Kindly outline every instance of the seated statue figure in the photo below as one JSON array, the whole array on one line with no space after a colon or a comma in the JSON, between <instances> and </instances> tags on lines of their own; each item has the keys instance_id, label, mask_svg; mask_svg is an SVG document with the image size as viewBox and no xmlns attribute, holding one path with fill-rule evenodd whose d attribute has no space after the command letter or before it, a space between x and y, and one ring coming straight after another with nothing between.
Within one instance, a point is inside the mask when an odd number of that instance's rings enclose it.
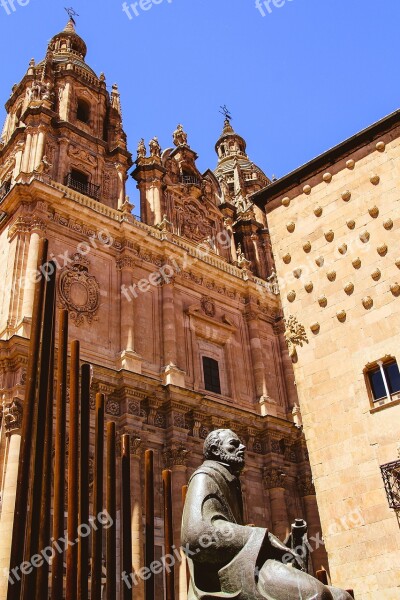
<instances>
[{"instance_id":1,"label":"seated statue figure","mask_svg":"<svg viewBox=\"0 0 400 600\"><path fill-rule=\"evenodd\" d=\"M351 596L345 591L324 585L303 570L301 557L275 537L267 529L243 525L243 503L239 476L244 466L244 446L235 433L229 430L216 430L209 434L204 443L205 460L190 479L182 522L182 545L187 555L190 575L188 600L234 599L239 600L351 600Z\"/></svg>"}]
</instances>

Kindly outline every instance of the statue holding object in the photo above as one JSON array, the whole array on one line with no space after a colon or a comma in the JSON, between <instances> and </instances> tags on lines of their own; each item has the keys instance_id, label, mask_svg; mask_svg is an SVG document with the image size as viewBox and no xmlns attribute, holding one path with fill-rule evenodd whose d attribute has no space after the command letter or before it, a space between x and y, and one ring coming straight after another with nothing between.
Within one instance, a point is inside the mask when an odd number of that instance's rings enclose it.
<instances>
[{"instance_id":1,"label":"statue holding object","mask_svg":"<svg viewBox=\"0 0 400 600\"><path fill-rule=\"evenodd\" d=\"M235 433L230 430L222 429L211 432L204 442L204 463L195 471L190 480L182 520L182 545L187 555L190 574L190 582L188 600L216 600L222 598L240 600L334 600L351 600L351 596L345 591L325 585L304 571L304 563L299 555L264 528L243 525L243 502L239 476L245 464L244 452L245 448Z\"/></svg>"}]
</instances>

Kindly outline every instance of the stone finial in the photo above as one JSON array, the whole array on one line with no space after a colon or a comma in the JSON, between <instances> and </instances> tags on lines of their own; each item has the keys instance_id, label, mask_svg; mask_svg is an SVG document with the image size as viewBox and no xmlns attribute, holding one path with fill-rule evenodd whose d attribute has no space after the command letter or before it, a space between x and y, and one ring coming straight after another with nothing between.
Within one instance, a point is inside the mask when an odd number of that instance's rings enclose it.
<instances>
[{"instance_id":1,"label":"stone finial","mask_svg":"<svg viewBox=\"0 0 400 600\"><path fill-rule=\"evenodd\" d=\"M177 129L174 131L173 136L173 142L175 146L188 146L187 141L188 137L186 132L184 130L182 124L178 124Z\"/></svg>"},{"instance_id":2,"label":"stone finial","mask_svg":"<svg viewBox=\"0 0 400 600\"><path fill-rule=\"evenodd\" d=\"M112 86L111 97L111 106L117 111L120 116L122 116L122 111L120 99L120 94L118 89L118 85L114 83Z\"/></svg>"}]
</instances>

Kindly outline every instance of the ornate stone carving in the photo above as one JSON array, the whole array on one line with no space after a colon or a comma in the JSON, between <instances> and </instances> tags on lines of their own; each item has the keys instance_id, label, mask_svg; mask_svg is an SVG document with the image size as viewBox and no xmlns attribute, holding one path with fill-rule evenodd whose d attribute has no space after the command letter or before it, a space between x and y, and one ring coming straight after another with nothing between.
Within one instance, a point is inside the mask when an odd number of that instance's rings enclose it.
<instances>
[{"instance_id":1,"label":"ornate stone carving","mask_svg":"<svg viewBox=\"0 0 400 600\"><path fill-rule=\"evenodd\" d=\"M318 205L314 208L314 213L316 217L320 217L322 215L323 211L322 207Z\"/></svg>"},{"instance_id":2,"label":"ornate stone carving","mask_svg":"<svg viewBox=\"0 0 400 600\"><path fill-rule=\"evenodd\" d=\"M207 296L203 296L201 300L201 306L203 311L207 316L214 317L216 313L216 310L215 303L211 297Z\"/></svg>"},{"instance_id":3,"label":"ornate stone carving","mask_svg":"<svg viewBox=\"0 0 400 600\"><path fill-rule=\"evenodd\" d=\"M292 221L286 224L288 225L286 226L289 233L293 233L295 229L295 225L296 226L294 222Z\"/></svg>"},{"instance_id":4,"label":"ornate stone carving","mask_svg":"<svg viewBox=\"0 0 400 600\"><path fill-rule=\"evenodd\" d=\"M281 488L285 488L285 481L287 476L283 469L273 468L269 469L264 469L264 482L267 489Z\"/></svg>"},{"instance_id":5,"label":"ornate stone carving","mask_svg":"<svg viewBox=\"0 0 400 600\"><path fill-rule=\"evenodd\" d=\"M393 223L392 219L388 218L390 219L385 220L383 224L384 228L387 230L391 230L393 227Z\"/></svg>"},{"instance_id":6,"label":"ornate stone carving","mask_svg":"<svg viewBox=\"0 0 400 600\"><path fill-rule=\"evenodd\" d=\"M295 316L291 315L285 322L286 329L284 334L287 345L289 351L289 355L293 358L297 355L296 346L302 347L304 343L309 343L306 332L304 326L300 324L297 320Z\"/></svg>"},{"instance_id":7,"label":"ornate stone carving","mask_svg":"<svg viewBox=\"0 0 400 600\"><path fill-rule=\"evenodd\" d=\"M290 198L288 197L284 197L282 200L282 204L283 206L288 207L290 204Z\"/></svg>"},{"instance_id":8,"label":"ornate stone carving","mask_svg":"<svg viewBox=\"0 0 400 600\"><path fill-rule=\"evenodd\" d=\"M332 282L335 281L336 277L336 272L333 270L332 270L328 272L327 275L328 280Z\"/></svg>"},{"instance_id":9,"label":"ornate stone carving","mask_svg":"<svg viewBox=\"0 0 400 600\"><path fill-rule=\"evenodd\" d=\"M303 245L303 249L305 253L309 253L310 252L312 247L310 241L308 241Z\"/></svg>"},{"instance_id":10,"label":"ornate stone carving","mask_svg":"<svg viewBox=\"0 0 400 600\"><path fill-rule=\"evenodd\" d=\"M374 206L368 209L368 211L371 217L373 218L377 218L379 215L379 209L375 204Z\"/></svg>"},{"instance_id":11,"label":"ornate stone carving","mask_svg":"<svg viewBox=\"0 0 400 600\"><path fill-rule=\"evenodd\" d=\"M378 281L379 280L381 276L381 272L380 269L376 268L371 274L371 276L374 281Z\"/></svg>"},{"instance_id":12,"label":"ornate stone carving","mask_svg":"<svg viewBox=\"0 0 400 600\"><path fill-rule=\"evenodd\" d=\"M368 309L372 308L373 304L373 299L369 296L362 298L362 303L364 307L364 308L368 310Z\"/></svg>"},{"instance_id":13,"label":"ornate stone carving","mask_svg":"<svg viewBox=\"0 0 400 600\"><path fill-rule=\"evenodd\" d=\"M72 264L61 271L58 283L60 302L63 308L68 310L72 321L78 326L82 325L85 317L90 325L97 314L100 303L100 292L99 285L96 278L88 273L89 261L79 253L75 253L72 258Z\"/></svg>"},{"instance_id":14,"label":"ornate stone carving","mask_svg":"<svg viewBox=\"0 0 400 600\"><path fill-rule=\"evenodd\" d=\"M390 290L392 294L396 297L398 297L400 294L400 286L397 282L395 283L390 285Z\"/></svg>"},{"instance_id":15,"label":"ornate stone carving","mask_svg":"<svg viewBox=\"0 0 400 600\"><path fill-rule=\"evenodd\" d=\"M345 310L341 310L336 313L337 319L341 322L345 322L347 317L347 314Z\"/></svg>"},{"instance_id":16,"label":"ornate stone carving","mask_svg":"<svg viewBox=\"0 0 400 600\"><path fill-rule=\"evenodd\" d=\"M163 461L166 468L171 468L174 466L186 466L188 458L190 451L185 448L183 444L165 449L163 452Z\"/></svg>"},{"instance_id":17,"label":"ornate stone carving","mask_svg":"<svg viewBox=\"0 0 400 600\"><path fill-rule=\"evenodd\" d=\"M318 302L321 307L326 307L327 305L327 299L325 295L323 295L318 298Z\"/></svg>"},{"instance_id":18,"label":"ornate stone carving","mask_svg":"<svg viewBox=\"0 0 400 600\"><path fill-rule=\"evenodd\" d=\"M313 291L313 287L314 287L312 282L310 281L306 283L305 286L304 286L307 293L311 293Z\"/></svg>"},{"instance_id":19,"label":"ornate stone carving","mask_svg":"<svg viewBox=\"0 0 400 600\"><path fill-rule=\"evenodd\" d=\"M377 251L380 256L382 257L386 255L388 251L388 246L384 243L377 247Z\"/></svg>"},{"instance_id":20,"label":"ornate stone carving","mask_svg":"<svg viewBox=\"0 0 400 600\"><path fill-rule=\"evenodd\" d=\"M303 190L304 194L308 195L311 194L312 189L310 185L305 185L303 188Z\"/></svg>"},{"instance_id":21,"label":"ornate stone carving","mask_svg":"<svg viewBox=\"0 0 400 600\"><path fill-rule=\"evenodd\" d=\"M293 302L295 300L296 296L296 292L293 290L292 290L287 294L287 298L289 302Z\"/></svg>"},{"instance_id":22,"label":"ornate stone carving","mask_svg":"<svg viewBox=\"0 0 400 600\"><path fill-rule=\"evenodd\" d=\"M315 488L311 475L307 474L305 474L302 476L297 478L298 485L301 492L302 496L312 496L316 495Z\"/></svg>"},{"instance_id":23,"label":"ornate stone carving","mask_svg":"<svg viewBox=\"0 0 400 600\"><path fill-rule=\"evenodd\" d=\"M70 146L68 153L70 156L91 166L95 166L97 165L97 161L96 157L90 154L84 150L75 146Z\"/></svg>"},{"instance_id":24,"label":"ornate stone carving","mask_svg":"<svg viewBox=\"0 0 400 600\"><path fill-rule=\"evenodd\" d=\"M150 156L160 158L161 156L161 148L157 137L155 136L149 143L150 152Z\"/></svg>"},{"instance_id":25,"label":"ornate stone carving","mask_svg":"<svg viewBox=\"0 0 400 600\"><path fill-rule=\"evenodd\" d=\"M131 436L130 439L130 451L131 455L141 458L143 452L142 441L141 439L137 437Z\"/></svg>"},{"instance_id":26,"label":"ornate stone carving","mask_svg":"<svg viewBox=\"0 0 400 600\"><path fill-rule=\"evenodd\" d=\"M4 415L3 415L6 433L9 434L18 431L22 428L22 418L23 412L22 405L18 399L13 399L12 403L4 409Z\"/></svg>"},{"instance_id":27,"label":"ornate stone carving","mask_svg":"<svg viewBox=\"0 0 400 600\"><path fill-rule=\"evenodd\" d=\"M362 263L361 262L360 258L357 258L352 261L352 265L355 269L359 269L360 268Z\"/></svg>"},{"instance_id":28,"label":"ornate stone carving","mask_svg":"<svg viewBox=\"0 0 400 600\"><path fill-rule=\"evenodd\" d=\"M334 238L334 232L331 230L330 230L324 234L325 238L328 242L332 242Z\"/></svg>"},{"instance_id":29,"label":"ornate stone carving","mask_svg":"<svg viewBox=\"0 0 400 600\"><path fill-rule=\"evenodd\" d=\"M315 334L319 333L320 329L320 324L318 322L314 322L316 323L311 324L310 328L313 333Z\"/></svg>"},{"instance_id":30,"label":"ornate stone carving","mask_svg":"<svg viewBox=\"0 0 400 600\"><path fill-rule=\"evenodd\" d=\"M349 282L345 285L344 290L347 295L351 295L353 293L354 289L354 284L351 282Z\"/></svg>"},{"instance_id":31,"label":"ornate stone carving","mask_svg":"<svg viewBox=\"0 0 400 600\"><path fill-rule=\"evenodd\" d=\"M344 201L347 202L351 199L351 192L348 190L347 190L343 192L341 196Z\"/></svg>"},{"instance_id":32,"label":"ornate stone carving","mask_svg":"<svg viewBox=\"0 0 400 600\"><path fill-rule=\"evenodd\" d=\"M286 254L282 257L282 259L285 264L289 264L291 261L291 255L288 253Z\"/></svg>"},{"instance_id":33,"label":"ornate stone carving","mask_svg":"<svg viewBox=\"0 0 400 600\"><path fill-rule=\"evenodd\" d=\"M147 151L144 139L142 137L138 144L137 151L137 157L138 159L146 157Z\"/></svg>"},{"instance_id":34,"label":"ornate stone carving","mask_svg":"<svg viewBox=\"0 0 400 600\"><path fill-rule=\"evenodd\" d=\"M120 406L119 404L116 400L110 399L106 402L105 410L106 414L108 414L114 416L119 416L120 414Z\"/></svg>"}]
</instances>

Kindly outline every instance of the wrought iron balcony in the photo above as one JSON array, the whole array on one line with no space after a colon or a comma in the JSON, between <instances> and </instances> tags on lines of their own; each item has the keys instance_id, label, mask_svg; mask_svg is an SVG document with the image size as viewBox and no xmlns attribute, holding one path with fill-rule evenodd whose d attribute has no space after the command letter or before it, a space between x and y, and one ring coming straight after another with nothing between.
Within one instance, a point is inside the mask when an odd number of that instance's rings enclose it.
<instances>
[{"instance_id":1,"label":"wrought iron balcony","mask_svg":"<svg viewBox=\"0 0 400 600\"><path fill-rule=\"evenodd\" d=\"M73 177L70 172L65 179L65 185L70 188L82 194L90 197L96 200L99 200L100 187L88 182L83 182L78 180Z\"/></svg>"},{"instance_id":2,"label":"wrought iron balcony","mask_svg":"<svg viewBox=\"0 0 400 600\"><path fill-rule=\"evenodd\" d=\"M385 486L387 496L390 508L397 510L400 510L400 459L387 464L380 466Z\"/></svg>"},{"instance_id":3,"label":"wrought iron balcony","mask_svg":"<svg viewBox=\"0 0 400 600\"><path fill-rule=\"evenodd\" d=\"M200 187L201 186L201 182L200 181L197 177L189 175L183 175L181 178L181 182L186 185L195 185Z\"/></svg>"},{"instance_id":4,"label":"wrought iron balcony","mask_svg":"<svg viewBox=\"0 0 400 600\"><path fill-rule=\"evenodd\" d=\"M0 204L11 189L11 182L9 181L5 181L0 188Z\"/></svg>"}]
</instances>

